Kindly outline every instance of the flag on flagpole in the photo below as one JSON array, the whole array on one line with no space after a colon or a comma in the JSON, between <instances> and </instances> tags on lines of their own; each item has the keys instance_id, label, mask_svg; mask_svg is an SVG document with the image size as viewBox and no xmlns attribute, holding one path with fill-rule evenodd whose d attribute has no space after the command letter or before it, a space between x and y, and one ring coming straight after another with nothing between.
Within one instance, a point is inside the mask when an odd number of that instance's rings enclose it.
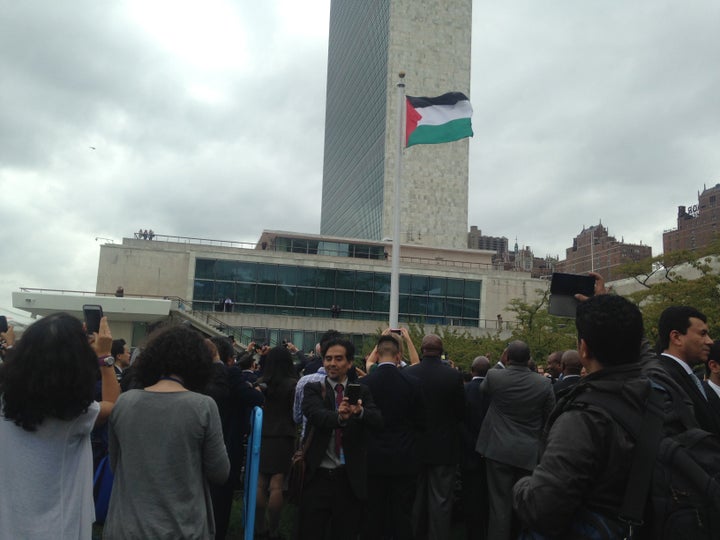
<instances>
[{"instance_id":1,"label":"flag on flagpole","mask_svg":"<svg viewBox=\"0 0 720 540\"><path fill-rule=\"evenodd\" d=\"M418 144L434 144L450 142L473 136L471 122L472 108L468 99L465 95L459 92L451 92L440 96L431 98L406 96L406 147Z\"/></svg>"}]
</instances>

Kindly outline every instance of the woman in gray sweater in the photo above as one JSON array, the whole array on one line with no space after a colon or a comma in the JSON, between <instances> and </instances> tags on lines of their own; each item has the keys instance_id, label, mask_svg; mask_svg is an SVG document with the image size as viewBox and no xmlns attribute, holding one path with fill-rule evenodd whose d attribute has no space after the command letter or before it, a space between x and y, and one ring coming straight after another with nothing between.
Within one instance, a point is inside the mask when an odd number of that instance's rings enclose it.
<instances>
[{"instance_id":1,"label":"woman in gray sweater","mask_svg":"<svg viewBox=\"0 0 720 540\"><path fill-rule=\"evenodd\" d=\"M143 386L143 390L131 390L121 395L110 418L109 441L110 464L115 477L108 515L103 534L107 539L206 539L215 537L215 529L208 482L221 484L227 479L230 465L224 444L218 408L212 398L198 393L206 384L211 371L212 357L201 335L186 326L175 326L162 330L152 338L137 361L137 375Z\"/></svg>"}]
</instances>

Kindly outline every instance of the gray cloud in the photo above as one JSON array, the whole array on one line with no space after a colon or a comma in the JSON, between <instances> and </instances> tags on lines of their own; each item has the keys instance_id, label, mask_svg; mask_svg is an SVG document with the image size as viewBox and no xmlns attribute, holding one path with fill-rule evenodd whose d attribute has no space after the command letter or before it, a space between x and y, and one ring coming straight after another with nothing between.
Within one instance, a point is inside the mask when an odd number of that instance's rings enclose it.
<instances>
[{"instance_id":1,"label":"gray cloud","mask_svg":"<svg viewBox=\"0 0 720 540\"><path fill-rule=\"evenodd\" d=\"M290 1L213 0L194 18L177 7L164 14L162 2L75 2L72 9L57 2L0 0L0 74L0 187L3 193L4 269L0 284L0 304L10 304L9 292L21 286L79 289L94 289L99 237L119 240L141 227L165 234L254 242L265 228L315 233L319 231L329 0L300 6ZM472 93L475 136L471 141L469 224L478 225L486 234L503 235L533 248L537 255L561 254L581 228L602 221L615 236L661 248L661 230L673 227L677 204L692 203L703 184L715 184L720 168L718 114L720 38L716 30L720 6L711 0L682 4L668 0L590 2L516 0L512 2L474 2ZM162 22L180 38L173 42Z\"/></svg>"}]
</instances>

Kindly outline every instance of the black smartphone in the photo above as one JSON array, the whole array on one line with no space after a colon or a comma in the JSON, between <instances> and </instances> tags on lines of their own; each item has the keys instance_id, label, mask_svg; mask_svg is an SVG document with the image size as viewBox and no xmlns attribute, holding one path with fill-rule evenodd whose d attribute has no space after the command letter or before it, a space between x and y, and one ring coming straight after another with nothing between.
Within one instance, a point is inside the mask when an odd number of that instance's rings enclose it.
<instances>
[{"instance_id":1,"label":"black smartphone","mask_svg":"<svg viewBox=\"0 0 720 540\"><path fill-rule=\"evenodd\" d=\"M0 315L0 333L4 333L8 331L9 328L6 316L2 315L1 317Z\"/></svg>"},{"instance_id":2,"label":"black smartphone","mask_svg":"<svg viewBox=\"0 0 720 540\"><path fill-rule=\"evenodd\" d=\"M400 335L402 335L401 329L391 329L390 332L393 333Z\"/></svg>"},{"instance_id":3,"label":"black smartphone","mask_svg":"<svg viewBox=\"0 0 720 540\"><path fill-rule=\"evenodd\" d=\"M356 383L349 383L347 389L346 395L348 398L348 402L352 405L356 405L361 395L361 385Z\"/></svg>"},{"instance_id":4,"label":"black smartphone","mask_svg":"<svg viewBox=\"0 0 720 540\"><path fill-rule=\"evenodd\" d=\"M83 310L87 333L90 335L99 331L100 321L103 316L103 308L99 305L83 305Z\"/></svg>"}]
</instances>

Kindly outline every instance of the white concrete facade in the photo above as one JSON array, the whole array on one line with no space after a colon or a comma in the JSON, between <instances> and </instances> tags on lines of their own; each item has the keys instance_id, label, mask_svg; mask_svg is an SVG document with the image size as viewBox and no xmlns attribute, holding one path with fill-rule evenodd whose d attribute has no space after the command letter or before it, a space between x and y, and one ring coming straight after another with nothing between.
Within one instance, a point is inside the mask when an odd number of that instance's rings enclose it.
<instances>
[{"instance_id":1,"label":"white concrete facade","mask_svg":"<svg viewBox=\"0 0 720 540\"><path fill-rule=\"evenodd\" d=\"M385 177L383 201L383 237L393 237L393 207L398 149L398 99L397 94L398 72L405 72L406 95L434 97L452 91L462 92L470 98L472 0L438 0L427 2L412 0L392 0L390 6L385 153ZM403 150L403 169L401 191L401 242L438 247L463 248L467 247L469 140L464 140L444 144L414 146Z\"/></svg>"},{"instance_id":2,"label":"white concrete facade","mask_svg":"<svg viewBox=\"0 0 720 540\"><path fill-rule=\"evenodd\" d=\"M137 240L125 238L122 244L102 245L98 270L97 292L111 294L119 285L124 287L126 297L137 295L167 296L176 301L179 297L192 306L195 263L197 258L297 265L304 266L369 271L390 271L390 261L303 254L175 242ZM514 299L530 302L537 298L538 290L547 288L548 281L531 278L528 273L493 270L489 263L492 253L475 250L435 249L417 246L403 246L401 273L475 280L481 281L480 312L481 324L476 328L460 327L473 335L494 334L496 315L501 314L504 321L511 322L515 318L507 309L509 302ZM388 323L381 321L241 313L212 313L212 316L222 320L229 326L254 326L313 331L323 331L329 328L335 328L343 332L370 334Z\"/></svg>"}]
</instances>

